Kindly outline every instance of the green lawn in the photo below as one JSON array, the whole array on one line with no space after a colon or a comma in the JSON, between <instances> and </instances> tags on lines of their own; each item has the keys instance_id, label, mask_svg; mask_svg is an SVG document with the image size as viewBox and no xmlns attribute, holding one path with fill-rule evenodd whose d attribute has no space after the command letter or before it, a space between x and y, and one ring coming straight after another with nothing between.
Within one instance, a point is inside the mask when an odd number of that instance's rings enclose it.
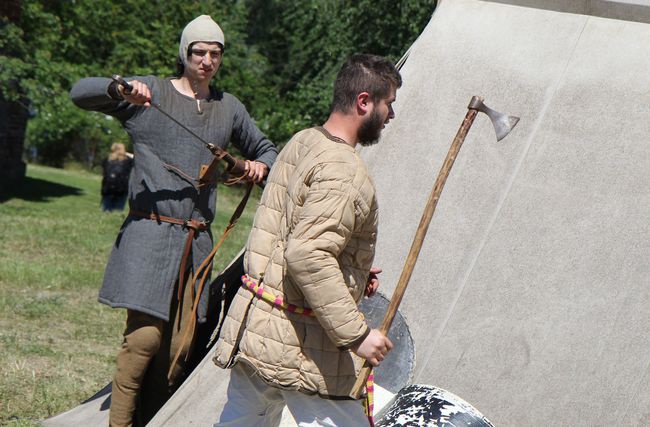
<instances>
[{"instance_id":1,"label":"green lawn","mask_svg":"<svg viewBox=\"0 0 650 427\"><path fill-rule=\"evenodd\" d=\"M24 185L11 191L14 195L0 194L0 377L0 425L24 426L37 425L37 421L74 407L97 391L110 381L114 365L114 358L119 348L125 315L124 310L113 310L97 302L97 295L108 255L125 213L102 213L99 204L100 176L82 171L65 170L29 165ZM244 244L260 193L257 188L242 218L217 257L217 269L226 265ZM216 239L220 235L242 194L240 189L219 186L218 217L212 229Z\"/></svg>"}]
</instances>

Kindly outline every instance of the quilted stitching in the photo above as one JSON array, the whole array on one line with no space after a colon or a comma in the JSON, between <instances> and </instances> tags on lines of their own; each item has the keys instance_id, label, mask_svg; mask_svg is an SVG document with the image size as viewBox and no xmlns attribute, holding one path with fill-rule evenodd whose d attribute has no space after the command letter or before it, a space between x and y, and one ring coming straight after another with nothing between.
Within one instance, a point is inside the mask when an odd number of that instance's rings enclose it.
<instances>
[{"instance_id":1,"label":"quilted stitching","mask_svg":"<svg viewBox=\"0 0 650 427\"><path fill-rule=\"evenodd\" d=\"M377 205L374 186L366 167L352 147L329 139L318 129L307 129L295 135L280 154L273 168L256 214L252 230L248 240L245 261L246 273L257 279L264 273L264 285L289 303L311 308L317 317L312 318L286 312L255 298L251 298L252 293L244 288L240 289L229 311L217 345L215 361L219 366L228 366L233 360L235 349L239 346L238 358L245 359L256 368L263 379L277 386L330 396L349 396L362 361L351 352L340 349L358 340L368 329L356 305L362 297L367 276L373 260L377 231Z\"/></svg>"}]
</instances>

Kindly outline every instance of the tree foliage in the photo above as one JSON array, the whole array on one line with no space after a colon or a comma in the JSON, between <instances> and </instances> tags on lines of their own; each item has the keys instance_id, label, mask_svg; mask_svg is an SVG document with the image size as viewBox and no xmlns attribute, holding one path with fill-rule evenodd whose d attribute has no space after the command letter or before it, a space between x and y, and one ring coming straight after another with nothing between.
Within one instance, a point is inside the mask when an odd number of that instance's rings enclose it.
<instances>
[{"instance_id":1,"label":"tree foliage","mask_svg":"<svg viewBox=\"0 0 650 427\"><path fill-rule=\"evenodd\" d=\"M126 135L111 117L79 111L69 100L69 89L77 79L87 76L109 76L114 73L126 75L173 75L180 32L188 21L201 14L209 14L221 25L226 36L226 54L217 78L217 85L241 99L264 132L281 146L296 130L322 122L327 116L334 76L345 58L355 52L377 53L397 61L426 25L435 6L434 0L295 0L291 2L276 0L203 0L192 2L172 0L22 0L20 18L13 22L4 16L0 21L0 95L10 100L27 100L32 117L28 123L26 146L38 148L40 161L58 166L70 155L92 164L100 161L111 142L126 141Z\"/></svg>"}]
</instances>

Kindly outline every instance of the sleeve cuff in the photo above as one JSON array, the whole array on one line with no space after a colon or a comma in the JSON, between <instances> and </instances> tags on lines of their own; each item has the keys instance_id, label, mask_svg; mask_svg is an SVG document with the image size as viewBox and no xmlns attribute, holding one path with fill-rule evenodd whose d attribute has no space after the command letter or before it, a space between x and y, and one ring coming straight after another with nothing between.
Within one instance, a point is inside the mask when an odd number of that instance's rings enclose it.
<instances>
[{"instance_id":1,"label":"sleeve cuff","mask_svg":"<svg viewBox=\"0 0 650 427\"><path fill-rule=\"evenodd\" d=\"M366 338L370 333L371 329L370 327L366 325L366 329L364 333L358 338L351 343L347 345L339 347L339 349L344 350L349 350L358 347Z\"/></svg>"},{"instance_id":2,"label":"sleeve cuff","mask_svg":"<svg viewBox=\"0 0 650 427\"><path fill-rule=\"evenodd\" d=\"M117 88L117 82L112 80L108 87L107 92L110 97L114 100L116 100L120 101L124 99L120 94Z\"/></svg>"}]
</instances>

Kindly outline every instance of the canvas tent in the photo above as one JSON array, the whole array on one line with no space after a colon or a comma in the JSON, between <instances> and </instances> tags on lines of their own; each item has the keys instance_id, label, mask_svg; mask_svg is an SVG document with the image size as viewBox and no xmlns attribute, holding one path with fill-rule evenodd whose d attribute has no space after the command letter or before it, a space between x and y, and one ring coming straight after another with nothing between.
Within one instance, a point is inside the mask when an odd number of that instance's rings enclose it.
<instances>
[{"instance_id":1,"label":"canvas tent","mask_svg":"<svg viewBox=\"0 0 650 427\"><path fill-rule=\"evenodd\" d=\"M497 426L580 425L650 425L650 175L650 1L565 0L516 1L442 0L420 38L413 44L402 70L404 82L395 102L396 117L385 130L381 143L361 151L376 181L380 206L380 230L376 265L383 267L382 288L389 296L400 273L429 192L472 95L481 95L490 107L522 118L516 129L498 144L487 118L479 115L465 142L443 192L401 308L417 347L413 383L431 384L448 390L470 402ZM211 365L210 355L149 425L210 425L224 401L227 374ZM63 425L80 413L106 417L100 408L105 396L50 420L46 425Z\"/></svg>"}]
</instances>

